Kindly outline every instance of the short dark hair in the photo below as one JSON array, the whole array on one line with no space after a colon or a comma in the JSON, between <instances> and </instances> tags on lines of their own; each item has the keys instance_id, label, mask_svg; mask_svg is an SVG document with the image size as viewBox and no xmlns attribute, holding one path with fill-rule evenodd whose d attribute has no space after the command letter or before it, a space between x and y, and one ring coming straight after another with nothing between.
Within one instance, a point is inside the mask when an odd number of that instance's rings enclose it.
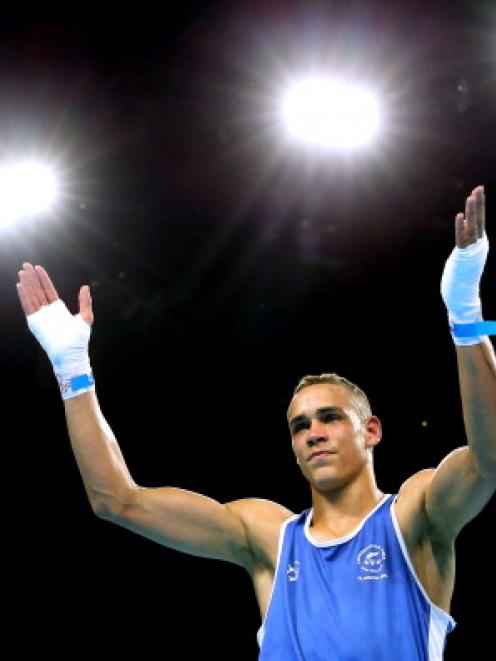
<instances>
[{"instance_id":1,"label":"short dark hair","mask_svg":"<svg viewBox=\"0 0 496 661\"><path fill-rule=\"evenodd\" d=\"M307 375L300 379L293 392L293 396L306 387L317 384L326 384L337 385L345 387L351 391L354 404L358 412L360 417L363 421L372 415L370 403L367 396L364 391L355 384L346 378L334 373L323 373L319 375Z\"/></svg>"}]
</instances>

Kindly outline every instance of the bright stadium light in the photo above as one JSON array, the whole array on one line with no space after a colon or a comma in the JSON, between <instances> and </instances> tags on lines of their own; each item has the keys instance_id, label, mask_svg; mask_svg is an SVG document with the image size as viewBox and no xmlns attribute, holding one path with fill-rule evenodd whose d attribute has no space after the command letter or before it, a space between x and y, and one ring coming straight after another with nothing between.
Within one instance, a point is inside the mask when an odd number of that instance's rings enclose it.
<instances>
[{"instance_id":1,"label":"bright stadium light","mask_svg":"<svg viewBox=\"0 0 496 661\"><path fill-rule=\"evenodd\" d=\"M282 108L283 117L291 135L309 144L345 149L357 147L371 142L378 130L380 122L380 116L378 104L372 93L359 87L332 80L322 76L315 76L293 84L289 89L283 99Z\"/></svg>"},{"instance_id":2,"label":"bright stadium light","mask_svg":"<svg viewBox=\"0 0 496 661\"><path fill-rule=\"evenodd\" d=\"M18 163L0 164L0 227L10 227L18 222L47 212L55 203L58 191L57 179L54 170L49 166L35 161L19 162Z\"/></svg>"}]
</instances>

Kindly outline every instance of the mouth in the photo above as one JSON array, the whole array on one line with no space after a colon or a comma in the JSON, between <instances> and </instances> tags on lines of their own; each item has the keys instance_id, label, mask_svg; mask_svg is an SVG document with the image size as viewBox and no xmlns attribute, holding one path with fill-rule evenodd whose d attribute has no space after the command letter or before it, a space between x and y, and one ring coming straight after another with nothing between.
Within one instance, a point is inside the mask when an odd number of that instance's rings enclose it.
<instances>
[{"instance_id":1,"label":"mouth","mask_svg":"<svg viewBox=\"0 0 496 661\"><path fill-rule=\"evenodd\" d=\"M329 451L323 450L321 451L315 452L310 455L307 461L310 461L316 458L327 455L335 454L335 452L333 451Z\"/></svg>"}]
</instances>

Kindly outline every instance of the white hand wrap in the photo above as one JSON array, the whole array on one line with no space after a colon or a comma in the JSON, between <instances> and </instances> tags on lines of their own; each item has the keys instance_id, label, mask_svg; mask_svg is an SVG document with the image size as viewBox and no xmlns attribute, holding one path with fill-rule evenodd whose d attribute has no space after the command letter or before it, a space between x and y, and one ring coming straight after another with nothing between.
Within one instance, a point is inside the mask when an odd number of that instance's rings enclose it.
<instances>
[{"instance_id":1,"label":"white hand wrap","mask_svg":"<svg viewBox=\"0 0 496 661\"><path fill-rule=\"evenodd\" d=\"M46 352L52 363L60 388L63 399L76 396L94 388L94 383L89 360L88 348L91 330L91 326L82 318L80 314L72 315L61 300L57 300L51 304L43 306L36 312L27 316L28 327Z\"/></svg>"},{"instance_id":2,"label":"white hand wrap","mask_svg":"<svg viewBox=\"0 0 496 661\"><path fill-rule=\"evenodd\" d=\"M482 307L480 297L480 282L489 250L489 242L485 232L482 237L466 248L455 247L447 260L441 280L441 292L443 300L448 310L448 318L450 323L457 323L466 324L482 320ZM473 345L481 342L484 336L474 337L457 337L452 333L453 341L458 345Z\"/></svg>"}]
</instances>

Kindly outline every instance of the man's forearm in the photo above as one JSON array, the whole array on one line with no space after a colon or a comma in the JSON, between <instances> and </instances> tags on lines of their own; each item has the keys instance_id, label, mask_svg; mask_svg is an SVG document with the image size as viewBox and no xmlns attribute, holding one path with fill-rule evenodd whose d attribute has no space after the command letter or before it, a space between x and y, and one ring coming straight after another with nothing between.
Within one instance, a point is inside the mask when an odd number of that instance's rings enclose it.
<instances>
[{"instance_id":1,"label":"man's forearm","mask_svg":"<svg viewBox=\"0 0 496 661\"><path fill-rule=\"evenodd\" d=\"M100 515L110 511L117 506L126 491L136 485L133 481L116 440L101 412L95 392L88 392L64 401L67 424L72 448L93 510Z\"/></svg>"},{"instance_id":2,"label":"man's forearm","mask_svg":"<svg viewBox=\"0 0 496 661\"><path fill-rule=\"evenodd\" d=\"M486 337L482 343L469 346L456 346L459 379L465 428L469 444L474 454L479 470L486 474L494 474L496 470L496 356L490 339Z\"/></svg>"}]
</instances>

